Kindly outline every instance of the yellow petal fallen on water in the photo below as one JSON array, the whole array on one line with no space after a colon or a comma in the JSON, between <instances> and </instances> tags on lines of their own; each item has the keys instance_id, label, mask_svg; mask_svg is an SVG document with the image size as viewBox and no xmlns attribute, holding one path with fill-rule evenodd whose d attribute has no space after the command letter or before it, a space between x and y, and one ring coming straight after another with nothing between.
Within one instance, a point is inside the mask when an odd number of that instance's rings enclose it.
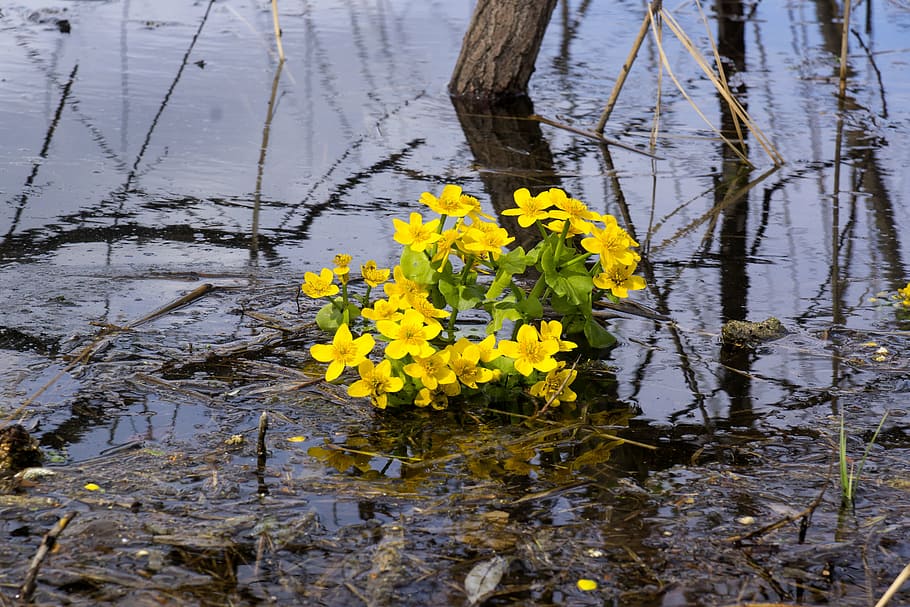
<instances>
[{"instance_id":1,"label":"yellow petal fallen on water","mask_svg":"<svg viewBox=\"0 0 910 607\"><path fill-rule=\"evenodd\" d=\"M289 437L287 440L290 442L298 443L300 442L304 442L306 439L306 437L300 436L292 436L294 437Z\"/></svg>"},{"instance_id":2,"label":"yellow petal fallen on water","mask_svg":"<svg viewBox=\"0 0 910 607\"><path fill-rule=\"evenodd\" d=\"M98 485L94 483L87 483L83 488L89 491L97 491L101 489L102 488Z\"/></svg>"},{"instance_id":3,"label":"yellow petal fallen on water","mask_svg":"<svg viewBox=\"0 0 910 607\"><path fill-rule=\"evenodd\" d=\"M864 347L868 347L872 348L873 347L878 347L878 345L877 343L873 341L869 341L862 344Z\"/></svg>"},{"instance_id":4,"label":"yellow petal fallen on water","mask_svg":"<svg viewBox=\"0 0 910 607\"><path fill-rule=\"evenodd\" d=\"M584 591L591 591L596 590L598 586L596 581L589 579L579 579L577 582L577 586L579 590Z\"/></svg>"}]
</instances>

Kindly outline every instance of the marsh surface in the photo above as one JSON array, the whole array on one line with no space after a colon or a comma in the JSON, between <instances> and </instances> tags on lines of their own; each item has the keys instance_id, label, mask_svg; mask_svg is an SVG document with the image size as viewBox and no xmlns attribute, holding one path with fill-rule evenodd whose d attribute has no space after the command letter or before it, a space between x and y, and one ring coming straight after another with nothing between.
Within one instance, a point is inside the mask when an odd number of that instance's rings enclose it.
<instances>
[{"instance_id":1,"label":"marsh surface","mask_svg":"<svg viewBox=\"0 0 910 607\"><path fill-rule=\"evenodd\" d=\"M277 68L268 3L159 0L12 1L0 6L0 409L38 438L56 475L0 499L0 604L13 598L43 534L66 512L78 512L41 569L36 604L465 605L465 577L479 564L506 561L487 605L583 605L872 604L910 559L909 315L886 295L907 284L910 223L910 11L904 2L866 0L852 16L847 94L839 101L840 9L832 2L724 2L726 15L707 14L734 91L786 162L778 169L749 133L746 165L723 145L664 73L656 160L506 112L496 118L456 109L444 90L470 16L471 2L407 1L279 2L287 63ZM673 322L623 313L609 323L620 342L582 389L582 403L534 422L486 409L378 413L318 379L307 348L322 337L307 324L315 309L293 300L304 271L324 267L336 252L393 262L392 223L446 183L457 183L492 209L508 208L515 187L561 187L599 212L615 214L640 243L649 287L632 298ZM529 91L535 113L588 130L595 125L644 14L641 2L560 2L551 22ZM607 126L608 136L647 150L657 94L658 52L647 40ZM666 32L666 51L675 76L711 123L731 131L730 114L687 52ZM890 412L866 465L855 509L842 509L834 469L840 413L845 415L851 453L858 458L886 410ZM745 350L720 347L724 321L780 318L788 334ZM214 287L194 302L110 336L86 364L69 363L107 325L125 326L205 283ZM704 54L710 42L695 7L684 3L673 12ZM269 458L256 460L256 426L262 411L270 412ZM597 580L597 591L579 591L580 578ZM781 529L742 537L789 517ZM816 503L810 522L796 516Z\"/></svg>"}]
</instances>

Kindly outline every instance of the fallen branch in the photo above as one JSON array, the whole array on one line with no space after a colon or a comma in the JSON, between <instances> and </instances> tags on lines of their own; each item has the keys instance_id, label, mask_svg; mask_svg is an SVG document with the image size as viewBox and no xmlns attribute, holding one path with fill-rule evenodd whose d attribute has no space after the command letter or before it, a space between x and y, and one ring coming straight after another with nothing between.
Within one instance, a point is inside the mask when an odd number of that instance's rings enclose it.
<instances>
[{"instance_id":1,"label":"fallen branch","mask_svg":"<svg viewBox=\"0 0 910 607\"><path fill-rule=\"evenodd\" d=\"M20 588L17 598L22 603L30 603L36 587L38 572L48 553L55 547L58 536L63 532L71 520L76 516L77 512L73 511L65 514L43 538L38 550L31 561L23 584Z\"/></svg>"}]
</instances>

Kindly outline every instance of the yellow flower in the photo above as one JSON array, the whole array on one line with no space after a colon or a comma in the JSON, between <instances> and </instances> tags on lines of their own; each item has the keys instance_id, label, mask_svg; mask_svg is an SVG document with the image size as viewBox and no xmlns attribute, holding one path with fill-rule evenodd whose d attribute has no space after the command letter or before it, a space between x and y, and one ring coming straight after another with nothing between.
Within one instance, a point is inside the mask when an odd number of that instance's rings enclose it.
<instances>
[{"instance_id":1,"label":"yellow flower","mask_svg":"<svg viewBox=\"0 0 910 607\"><path fill-rule=\"evenodd\" d=\"M467 251L476 255L482 255L489 253L494 259L498 259L502 252L503 247L514 241L514 237L510 236L507 230L496 225L483 222L483 223L471 226L467 231L464 237L464 247Z\"/></svg>"},{"instance_id":2,"label":"yellow flower","mask_svg":"<svg viewBox=\"0 0 910 607\"><path fill-rule=\"evenodd\" d=\"M614 263L604 268L604 271L593 278L593 284L598 288L605 290L609 290L615 297L622 298L628 298L628 290L637 290L645 288L646 283L643 277L632 275L635 270L636 264L627 265L620 263Z\"/></svg>"},{"instance_id":3,"label":"yellow flower","mask_svg":"<svg viewBox=\"0 0 910 607\"><path fill-rule=\"evenodd\" d=\"M561 338L563 328L560 321L541 321L539 333L541 340L556 339L559 345L559 351L564 352L572 350L578 346L575 342L560 339Z\"/></svg>"},{"instance_id":4,"label":"yellow flower","mask_svg":"<svg viewBox=\"0 0 910 607\"><path fill-rule=\"evenodd\" d=\"M557 368L548 372L545 378L532 386L530 390L530 394L540 398L554 407L558 406L563 402L572 402L576 400L577 394L569 388L572 383L573 383L577 376L577 371L573 369L564 369L565 363L560 363Z\"/></svg>"},{"instance_id":5,"label":"yellow flower","mask_svg":"<svg viewBox=\"0 0 910 607\"><path fill-rule=\"evenodd\" d=\"M462 187L455 185L446 185L438 199L429 192L424 192L421 196L420 201L432 210L440 215L456 217L462 217L474 210L474 205L477 201L472 197L462 194Z\"/></svg>"},{"instance_id":6,"label":"yellow flower","mask_svg":"<svg viewBox=\"0 0 910 607\"><path fill-rule=\"evenodd\" d=\"M448 404L448 395L444 392L422 388L415 399L414 404L419 407L425 407L429 404L434 409L439 410L443 410L447 408Z\"/></svg>"},{"instance_id":7,"label":"yellow flower","mask_svg":"<svg viewBox=\"0 0 910 607\"><path fill-rule=\"evenodd\" d=\"M514 360L514 366L522 375L527 376L535 369L542 372L548 372L556 368L557 362L552 356L558 352L560 347L556 339L551 338L541 341L537 329L526 324L520 327L517 336L517 341L507 340L500 341L499 348L502 354Z\"/></svg>"},{"instance_id":8,"label":"yellow flower","mask_svg":"<svg viewBox=\"0 0 910 607\"><path fill-rule=\"evenodd\" d=\"M347 254L336 254L333 259L333 263L335 264L333 271L338 277L344 277L349 274L350 270L349 266L352 260L352 256Z\"/></svg>"},{"instance_id":9,"label":"yellow flower","mask_svg":"<svg viewBox=\"0 0 910 607\"><path fill-rule=\"evenodd\" d=\"M549 217L560 220L569 220L571 225L570 229L570 233L589 233L594 226L590 221L597 221L601 220L600 214L592 211L581 201L573 198L569 198L563 190L557 188L553 188L548 191L551 201L557 208L549 212ZM562 229L562 225L560 225L560 232Z\"/></svg>"},{"instance_id":10,"label":"yellow flower","mask_svg":"<svg viewBox=\"0 0 910 607\"><path fill-rule=\"evenodd\" d=\"M447 349L452 355L449 365L461 384L474 389L478 388L478 383L486 383L493 380L494 374L490 369L478 366L480 359L481 350L477 345L463 338Z\"/></svg>"},{"instance_id":11,"label":"yellow flower","mask_svg":"<svg viewBox=\"0 0 910 607\"><path fill-rule=\"evenodd\" d=\"M500 357L501 353L495 346L495 335L489 335L480 342L476 344L480 352L480 361L486 363L490 362Z\"/></svg>"},{"instance_id":12,"label":"yellow flower","mask_svg":"<svg viewBox=\"0 0 910 607\"><path fill-rule=\"evenodd\" d=\"M375 322L382 320L399 320L402 316L397 305L387 300L380 299L375 302L372 308L362 308L361 315L366 318Z\"/></svg>"},{"instance_id":13,"label":"yellow flower","mask_svg":"<svg viewBox=\"0 0 910 607\"><path fill-rule=\"evenodd\" d=\"M414 357L414 362L404 366L404 372L411 377L420 380L424 387L435 391L440 384L447 384L455 382L457 378L454 372L448 366L450 355L448 350L437 352L428 357Z\"/></svg>"},{"instance_id":14,"label":"yellow flower","mask_svg":"<svg viewBox=\"0 0 910 607\"><path fill-rule=\"evenodd\" d=\"M388 401L388 394L400 391L405 384L400 377L393 377L390 360L386 359L376 365L367 358L358 365L358 369L361 379L350 385L348 389L348 395L355 397L369 397L373 405L381 409L385 409Z\"/></svg>"},{"instance_id":15,"label":"yellow flower","mask_svg":"<svg viewBox=\"0 0 910 607\"><path fill-rule=\"evenodd\" d=\"M462 235L461 231L457 228L461 225L460 222L456 228L446 229L440 234L441 238L436 244L436 251L432 261L437 262L447 258Z\"/></svg>"},{"instance_id":16,"label":"yellow flower","mask_svg":"<svg viewBox=\"0 0 910 607\"><path fill-rule=\"evenodd\" d=\"M495 217L483 212L481 204L477 198L463 194L461 197L462 204L470 207L467 216L474 221L479 221L481 217L492 221Z\"/></svg>"},{"instance_id":17,"label":"yellow flower","mask_svg":"<svg viewBox=\"0 0 910 607\"><path fill-rule=\"evenodd\" d=\"M520 226L526 228L534 224L536 221L548 218L550 216L547 210L553 204L548 197L532 196L525 187L515 191L513 197L518 208L507 209L501 213L504 215L511 216L518 216L518 222Z\"/></svg>"},{"instance_id":18,"label":"yellow flower","mask_svg":"<svg viewBox=\"0 0 910 607\"><path fill-rule=\"evenodd\" d=\"M546 228L555 233L562 233L565 225L565 220L555 219L546 224ZM570 222L569 227L566 233L567 238L577 235L590 233L589 231L580 229L574 223Z\"/></svg>"},{"instance_id":19,"label":"yellow flower","mask_svg":"<svg viewBox=\"0 0 910 607\"><path fill-rule=\"evenodd\" d=\"M370 260L361 266L361 274L363 277L365 282L371 287L376 287L389 279L390 271L389 269L379 269L376 262L374 260Z\"/></svg>"},{"instance_id":20,"label":"yellow flower","mask_svg":"<svg viewBox=\"0 0 910 607\"><path fill-rule=\"evenodd\" d=\"M903 298L902 305L910 307L910 282L903 288L898 290L898 294Z\"/></svg>"},{"instance_id":21,"label":"yellow flower","mask_svg":"<svg viewBox=\"0 0 910 607\"><path fill-rule=\"evenodd\" d=\"M415 297L410 300L411 307L422 315L427 323L433 322L434 319L441 318L446 318L450 316L450 312L435 307L427 297L419 298Z\"/></svg>"},{"instance_id":22,"label":"yellow flower","mask_svg":"<svg viewBox=\"0 0 910 607\"><path fill-rule=\"evenodd\" d=\"M439 225L439 220L437 219L424 224L422 216L415 212L410 214L410 222L407 223L397 218L393 220L396 230L393 237L395 241L410 248L416 252L421 252L425 250L427 246L439 240L442 237L436 232Z\"/></svg>"},{"instance_id":23,"label":"yellow flower","mask_svg":"<svg viewBox=\"0 0 910 607\"><path fill-rule=\"evenodd\" d=\"M325 377L326 381L331 381L337 378L347 366L354 366L360 364L374 347L375 341L372 335L366 334L354 339L347 325L342 323L336 332L331 344L317 344L310 347L312 357L321 362L329 362Z\"/></svg>"},{"instance_id":24,"label":"yellow flower","mask_svg":"<svg viewBox=\"0 0 910 607\"><path fill-rule=\"evenodd\" d=\"M429 357L436 351L428 342L439 334L442 328L440 324L435 321L426 325L423 315L412 309L407 309L400 321L385 320L377 321L376 326L382 335L391 339L386 348L386 355L390 358L398 360L408 354L415 357Z\"/></svg>"},{"instance_id":25,"label":"yellow flower","mask_svg":"<svg viewBox=\"0 0 910 607\"><path fill-rule=\"evenodd\" d=\"M331 296L339 292L339 287L333 283L334 277L333 272L327 268L323 268L318 275L312 272L306 272L304 282L300 289L308 296L314 299L324 297Z\"/></svg>"},{"instance_id":26,"label":"yellow flower","mask_svg":"<svg viewBox=\"0 0 910 607\"><path fill-rule=\"evenodd\" d=\"M629 265L639 261L640 256L629 248L639 246L625 230L618 226L615 217L605 214L602 218L605 228L592 227L592 236L582 239L581 244L585 250L600 255L602 266L608 266L615 262Z\"/></svg>"},{"instance_id":27,"label":"yellow flower","mask_svg":"<svg viewBox=\"0 0 910 607\"><path fill-rule=\"evenodd\" d=\"M395 266L393 273L394 281L384 283L383 288L386 295L392 303L396 303L400 300L404 300L407 304L403 306L399 303L399 307L411 307L410 301L427 297L428 293L426 289L416 282L406 278L400 266Z\"/></svg>"}]
</instances>

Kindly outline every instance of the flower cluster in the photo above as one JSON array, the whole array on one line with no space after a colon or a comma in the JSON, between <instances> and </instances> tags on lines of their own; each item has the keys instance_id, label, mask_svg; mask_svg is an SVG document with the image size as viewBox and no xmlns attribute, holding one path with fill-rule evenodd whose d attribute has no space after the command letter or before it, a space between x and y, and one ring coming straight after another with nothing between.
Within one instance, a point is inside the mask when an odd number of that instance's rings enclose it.
<instances>
[{"instance_id":1,"label":"flower cluster","mask_svg":"<svg viewBox=\"0 0 910 607\"><path fill-rule=\"evenodd\" d=\"M411 213L407 221L393 218L395 241L403 247L398 264L389 269L380 268L373 259L360 266L360 277L366 286L362 293L351 292L350 255L335 255L333 268L322 268L319 273L306 272L301 291L309 297L330 299L315 317L320 328L334 334L332 342L311 346L312 358L328 364L324 379L334 381L348 368L356 368L360 378L347 387L350 396L369 398L375 407L404 404L445 409L450 398L482 392L486 384L498 383L510 388L528 387L528 394L552 406L576 400L571 385L578 373L558 356L576 348L576 343L564 338L564 334L581 334L590 346L603 348L615 340L593 316L593 304L602 297L616 302L631 290L645 288L644 279L633 274L640 259L636 243L611 215L600 215L555 187L533 197L526 188L514 192L515 207L502 214L516 216L521 228L538 228L541 241L527 253L522 247L508 248L515 238L483 212L479 200L448 184L438 197L425 191L419 200L438 216L428 221L419 213ZM483 339L462 334L458 322L459 313L483 310L489 319ZM518 284L530 267L539 275L531 289ZM382 343L381 361L371 358L378 342ZM512 329L508 339L498 335ZM383 296L372 295L381 286ZM560 320L545 320L545 313Z\"/></svg>"},{"instance_id":2,"label":"flower cluster","mask_svg":"<svg viewBox=\"0 0 910 607\"><path fill-rule=\"evenodd\" d=\"M898 289L897 293L901 301L900 303L905 307L910 307L910 282L904 288Z\"/></svg>"}]
</instances>

